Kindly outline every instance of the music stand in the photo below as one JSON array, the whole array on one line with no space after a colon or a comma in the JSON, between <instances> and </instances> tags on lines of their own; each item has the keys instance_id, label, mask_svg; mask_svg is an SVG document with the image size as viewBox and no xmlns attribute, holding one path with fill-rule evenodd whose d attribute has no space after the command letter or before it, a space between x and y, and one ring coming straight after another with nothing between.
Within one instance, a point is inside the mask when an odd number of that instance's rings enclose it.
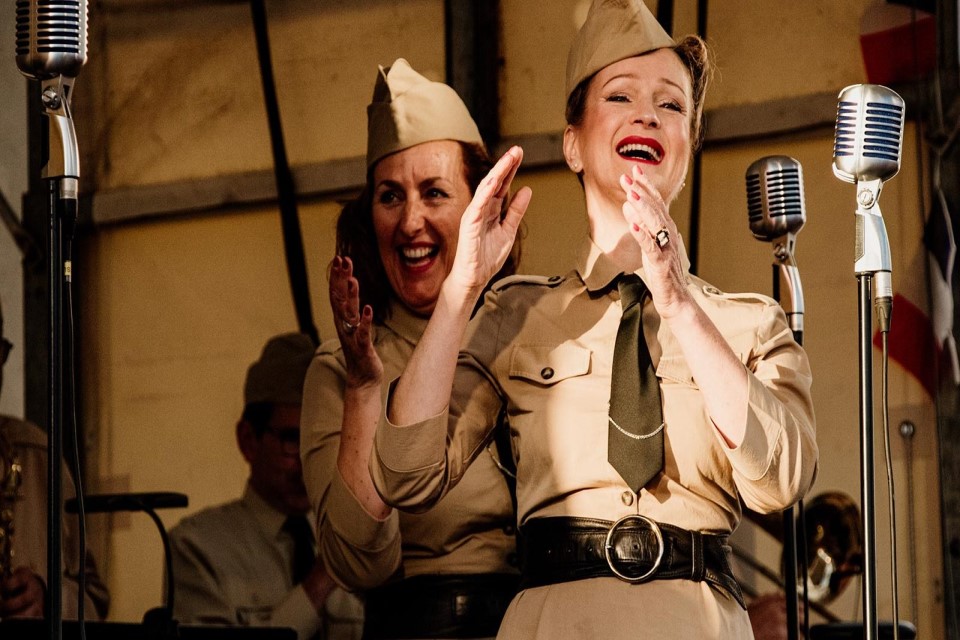
<instances>
[{"instance_id":1,"label":"music stand","mask_svg":"<svg viewBox=\"0 0 960 640\"><path fill-rule=\"evenodd\" d=\"M143 622L145 628L155 630L150 637L171 638L179 637L177 631L177 622L173 619L174 587L172 557L168 535L162 522L156 513L157 508L180 508L188 506L188 498L185 494L170 492L151 492L147 493L103 494L84 496L84 513L144 512L152 519L158 529L163 547L167 577L165 606L152 609L146 612ZM78 513L78 502L75 497L65 502L65 510L69 513Z\"/></svg>"}]
</instances>

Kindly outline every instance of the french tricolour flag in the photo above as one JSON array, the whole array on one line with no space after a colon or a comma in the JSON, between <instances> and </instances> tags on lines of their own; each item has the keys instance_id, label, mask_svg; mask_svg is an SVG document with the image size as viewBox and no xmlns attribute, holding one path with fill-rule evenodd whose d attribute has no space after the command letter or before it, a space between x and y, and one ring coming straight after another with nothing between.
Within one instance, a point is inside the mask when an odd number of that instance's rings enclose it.
<instances>
[{"instance_id":1,"label":"french tricolour flag","mask_svg":"<svg viewBox=\"0 0 960 640\"><path fill-rule=\"evenodd\" d=\"M939 376L949 376L955 385L960 385L960 367L953 331L953 272L957 250L952 216L943 195L938 191L933 200L933 205L924 229L923 242L928 263L931 296L929 313L907 295L895 293L888 344L891 357L919 381L931 397L936 397ZM880 346L879 334L874 335L874 345Z\"/></svg>"}]
</instances>

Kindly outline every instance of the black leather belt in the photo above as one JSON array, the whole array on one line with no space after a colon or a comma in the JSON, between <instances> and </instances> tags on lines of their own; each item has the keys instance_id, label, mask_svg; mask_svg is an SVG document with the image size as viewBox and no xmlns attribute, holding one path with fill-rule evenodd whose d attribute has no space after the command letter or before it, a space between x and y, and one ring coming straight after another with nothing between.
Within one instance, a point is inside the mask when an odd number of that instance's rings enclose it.
<instances>
[{"instance_id":1,"label":"black leather belt","mask_svg":"<svg viewBox=\"0 0 960 640\"><path fill-rule=\"evenodd\" d=\"M363 640L386 640L444 638L479 638L495 636L508 606L518 591L519 576L508 574L468 574L464 575L426 575L412 577L374 589L366 594Z\"/></svg>"},{"instance_id":2,"label":"black leather belt","mask_svg":"<svg viewBox=\"0 0 960 640\"><path fill-rule=\"evenodd\" d=\"M521 527L518 540L522 572L521 585L523 589L563 582L598 577L615 577L628 582L642 582L665 579L683 579L707 582L732 597L745 609L742 593L730 567L729 556L731 552L726 536L691 531L675 526L657 522L644 516L631 515L614 522L599 519L564 517L534 518Z\"/></svg>"}]
</instances>

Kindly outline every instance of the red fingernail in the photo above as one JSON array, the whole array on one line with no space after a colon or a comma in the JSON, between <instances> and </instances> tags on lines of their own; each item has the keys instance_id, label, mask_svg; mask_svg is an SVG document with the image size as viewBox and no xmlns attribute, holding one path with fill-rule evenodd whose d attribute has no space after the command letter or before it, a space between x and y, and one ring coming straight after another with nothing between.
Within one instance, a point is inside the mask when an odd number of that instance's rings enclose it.
<instances>
[{"instance_id":1,"label":"red fingernail","mask_svg":"<svg viewBox=\"0 0 960 640\"><path fill-rule=\"evenodd\" d=\"M635 200L640 200L640 195L635 191L631 190L630 193L631 198Z\"/></svg>"},{"instance_id":2,"label":"red fingernail","mask_svg":"<svg viewBox=\"0 0 960 640\"><path fill-rule=\"evenodd\" d=\"M628 185L632 185L633 184L633 180L628 176L627 175L623 175L623 177Z\"/></svg>"},{"instance_id":3,"label":"red fingernail","mask_svg":"<svg viewBox=\"0 0 960 640\"><path fill-rule=\"evenodd\" d=\"M639 231L640 229L638 225L639 224L634 223L633 222L632 227L634 231Z\"/></svg>"}]
</instances>

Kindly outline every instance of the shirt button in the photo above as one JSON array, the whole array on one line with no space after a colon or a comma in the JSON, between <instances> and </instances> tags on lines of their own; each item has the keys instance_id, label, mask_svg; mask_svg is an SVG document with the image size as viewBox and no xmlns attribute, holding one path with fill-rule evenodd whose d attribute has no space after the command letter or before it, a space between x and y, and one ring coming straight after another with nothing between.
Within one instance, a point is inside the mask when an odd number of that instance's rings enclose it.
<instances>
[{"instance_id":1,"label":"shirt button","mask_svg":"<svg viewBox=\"0 0 960 640\"><path fill-rule=\"evenodd\" d=\"M621 495L621 500L625 506L630 506L634 503L634 496L633 492L629 491L624 491Z\"/></svg>"},{"instance_id":2,"label":"shirt button","mask_svg":"<svg viewBox=\"0 0 960 640\"><path fill-rule=\"evenodd\" d=\"M551 367L546 367L541 370L540 374L543 379L547 380L551 379L554 375L554 371Z\"/></svg>"}]
</instances>

